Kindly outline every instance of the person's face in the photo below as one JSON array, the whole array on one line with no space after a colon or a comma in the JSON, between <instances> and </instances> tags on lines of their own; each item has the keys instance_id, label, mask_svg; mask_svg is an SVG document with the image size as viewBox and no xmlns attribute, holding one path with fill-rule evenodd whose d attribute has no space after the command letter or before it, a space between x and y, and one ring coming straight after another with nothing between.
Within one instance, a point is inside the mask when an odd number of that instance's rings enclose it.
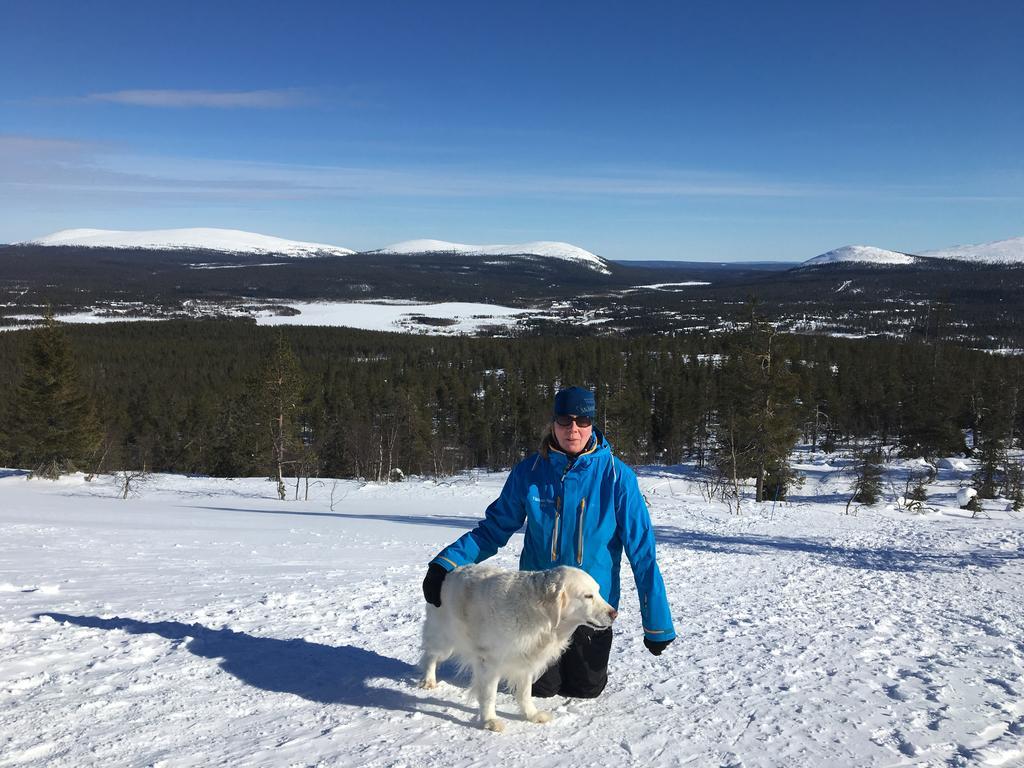
<instances>
[{"instance_id":1,"label":"person's face","mask_svg":"<svg viewBox=\"0 0 1024 768\"><path fill-rule=\"evenodd\" d=\"M558 445L569 454L578 454L585 448L592 434L593 428L592 423L585 427L580 427L574 418L567 426L563 426L556 419L553 423L553 428Z\"/></svg>"}]
</instances>

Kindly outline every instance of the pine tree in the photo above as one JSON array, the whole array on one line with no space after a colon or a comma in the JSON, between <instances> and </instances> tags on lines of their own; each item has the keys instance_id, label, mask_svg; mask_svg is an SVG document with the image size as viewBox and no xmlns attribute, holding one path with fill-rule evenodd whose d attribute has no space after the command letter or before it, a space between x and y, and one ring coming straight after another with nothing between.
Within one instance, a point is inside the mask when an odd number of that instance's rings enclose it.
<instances>
[{"instance_id":1,"label":"pine tree","mask_svg":"<svg viewBox=\"0 0 1024 768\"><path fill-rule=\"evenodd\" d=\"M1004 480L1003 495L1011 502L1013 511L1020 511L1024 506L1024 462L1018 459L1011 459L1007 456L1003 467Z\"/></svg>"},{"instance_id":2,"label":"pine tree","mask_svg":"<svg viewBox=\"0 0 1024 768\"><path fill-rule=\"evenodd\" d=\"M100 431L92 404L79 384L77 368L68 339L63 329L48 311L43 327L33 331L22 378L15 391L9 431L14 462L32 468L33 473L56 480L62 474L74 471L90 458L100 441Z\"/></svg>"},{"instance_id":3,"label":"pine tree","mask_svg":"<svg viewBox=\"0 0 1024 768\"><path fill-rule=\"evenodd\" d=\"M796 406L797 378L789 371L786 346L773 327L756 316L756 303L751 303L747 326L739 345L723 367L716 442L717 446L715 463L725 476L753 477L755 481L755 500L784 499L787 488L797 479L789 464L789 456L799 437L799 413Z\"/></svg>"},{"instance_id":4,"label":"pine tree","mask_svg":"<svg viewBox=\"0 0 1024 768\"><path fill-rule=\"evenodd\" d=\"M904 361L906 386L901 402L901 430L900 439L904 456L930 459L967 452L957 412L961 400L954 384L961 377L955 370L955 361L947 362L941 353L946 349L936 343L929 361L918 360L916 365L913 359ZM920 354L921 350L911 348L907 351Z\"/></svg>"},{"instance_id":5,"label":"pine tree","mask_svg":"<svg viewBox=\"0 0 1024 768\"><path fill-rule=\"evenodd\" d=\"M973 478L973 485L981 498L992 499L998 497L1000 488L1005 482L1004 470L1007 448L1012 439L1013 422L1016 399L1016 386L990 364L975 367L974 385L969 400L969 408L975 454L979 464Z\"/></svg>"},{"instance_id":6,"label":"pine tree","mask_svg":"<svg viewBox=\"0 0 1024 768\"><path fill-rule=\"evenodd\" d=\"M995 499L999 494L999 489L1004 482L1003 471L1006 451L1002 440L994 436L983 438L980 447L976 453L978 460L978 468L973 475L972 480L973 487L977 489L979 497L986 499Z\"/></svg>"},{"instance_id":7,"label":"pine tree","mask_svg":"<svg viewBox=\"0 0 1024 768\"><path fill-rule=\"evenodd\" d=\"M877 447L860 452L856 455L855 472L855 477L851 502L870 506L878 502L881 497L883 471L881 450Z\"/></svg>"}]
</instances>

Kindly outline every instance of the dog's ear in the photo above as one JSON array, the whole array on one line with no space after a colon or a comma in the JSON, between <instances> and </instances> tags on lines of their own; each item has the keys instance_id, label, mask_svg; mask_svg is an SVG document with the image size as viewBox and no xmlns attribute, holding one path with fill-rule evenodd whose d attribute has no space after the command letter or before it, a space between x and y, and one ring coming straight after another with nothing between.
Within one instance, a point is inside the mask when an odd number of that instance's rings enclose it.
<instances>
[{"instance_id":1,"label":"dog's ear","mask_svg":"<svg viewBox=\"0 0 1024 768\"><path fill-rule=\"evenodd\" d=\"M553 572L547 582L544 601L544 607L553 628L561 622L561 617L568 604L568 593L561 575Z\"/></svg>"},{"instance_id":2,"label":"dog's ear","mask_svg":"<svg viewBox=\"0 0 1024 768\"><path fill-rule=\"evenodd\" d=\"M552 626L555 627L561 622L561 618L568 601L568 596L565 587L547 592L545 602L545 609Z\"/></svg>"}]
</instances>

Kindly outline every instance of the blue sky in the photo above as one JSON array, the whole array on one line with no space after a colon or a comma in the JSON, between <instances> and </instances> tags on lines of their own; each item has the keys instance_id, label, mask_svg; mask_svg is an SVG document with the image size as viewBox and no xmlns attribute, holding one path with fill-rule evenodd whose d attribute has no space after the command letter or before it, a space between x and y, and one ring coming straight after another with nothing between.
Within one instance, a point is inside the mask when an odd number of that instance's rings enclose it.
<instances>
[{"instance_id":1,"label":"blue sky","mask_svg":"<svg viewBox=\"0 0 1024 768\"><path fill-rule=\"evenodd\" d=\"M206 2L10 0L3 7L4 46L0 47L0 242L17 241L72 227L124 229L220 226L365 250L420 236L478 244L564 239L612 259L801 260L853 242L913 252L1024 235L1024 2L636 2Z\"/></svg>"}]
</instances>

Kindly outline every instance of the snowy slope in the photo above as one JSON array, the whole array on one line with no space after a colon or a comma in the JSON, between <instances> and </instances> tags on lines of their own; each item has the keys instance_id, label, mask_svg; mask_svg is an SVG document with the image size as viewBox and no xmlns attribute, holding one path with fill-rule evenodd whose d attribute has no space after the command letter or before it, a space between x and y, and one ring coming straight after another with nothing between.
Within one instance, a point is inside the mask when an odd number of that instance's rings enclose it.
<instances>
[{"instance_id":1,"label":"snowy slope","mask_svg":"<svg viewBox=\"0 0 1024 768\"><path fill-rule=\"evenodd\" d=\"M75 229L63 230L32 241L31 244L71 246L155 249L161 250L184 249L203 249L236 253L276 254L300 257L331 255L349 255L355 252L350 249L324 244L288 240L260 234L230 229L210 228L186 228L161 230L131 231L88 229Z\"/></svg>"},{"instance_id":2,"label":"snowy slope","mask_svg":"<svg viewBox=\"0 0 1024 768\"><path fill-rule=\"evenodd\" d=\"M568 243L551 241L538 241L518 244L500 245L473 245L428 239L416 239L393 244L373 253L408 255L426 253L450 253L470 255L495 256L533 255L578 262L590 268L606 274L610 272L607 263L595 254Z\"/></svg>"},{"instance_id":3,"label":"snowy slope","mask_svg":"<svg viewBox=\"0 0 1024 768\"><path fill-rule=\"evenodd\" d=\"M930 258L948 259L978 263L1014 265L1024 264L1024 237L1019 237L981 244L956 246L946 249L922 252L922 256Z\"/></svg>"},{"instance_id":4,"label":"snowy slope","mask_svg":"<svg viewBox=\"0 0 1024 768\"><path fill-rule=\"evenodd\" d=\"M390 485L321 481L308 501L277 501L268 481L153 476L136 498L121 501L111 477L26 482L23 476L0 472L0 767L58 765L468 767L670 766L1020 766L1024 760L1024 636L1024 522L993 506L991 519L970 520L954 506L955 491L971 470L944 468L930 499L938 511L924 516L901 515L882 506L842 515L848 478L842 464L811 456L801 467L809 479L792 504L746 505L740 516L704 499L687 468L641 470L639 480L650 503L679 639L658 659L643 649L635 589L626 565L608 688L598 700L549 699L556 720L545 726L523 722L509 694L499 693L498 711L510 721L502 736L479 730L463 676L443 666L441 688L426 692L415 687L424 565L436 551L469 529L501 487L505 474L469 474L439 483L418 479ZM517 534L495 561L514 568L522 537Z\"/></svg>"},{"instance_id":5,"label":"snowy slope","mask_svg":"<svg viewBox=\"0 0 1024 768\"><path fill-rule=\"evenodd\" d=\"M858 263L876 265L903 265L916 263L915 257L907 254L864 245L849 245L827 252L800 263L800 267L808 267L841 263Z\"/></svg>"}]
</instances>

